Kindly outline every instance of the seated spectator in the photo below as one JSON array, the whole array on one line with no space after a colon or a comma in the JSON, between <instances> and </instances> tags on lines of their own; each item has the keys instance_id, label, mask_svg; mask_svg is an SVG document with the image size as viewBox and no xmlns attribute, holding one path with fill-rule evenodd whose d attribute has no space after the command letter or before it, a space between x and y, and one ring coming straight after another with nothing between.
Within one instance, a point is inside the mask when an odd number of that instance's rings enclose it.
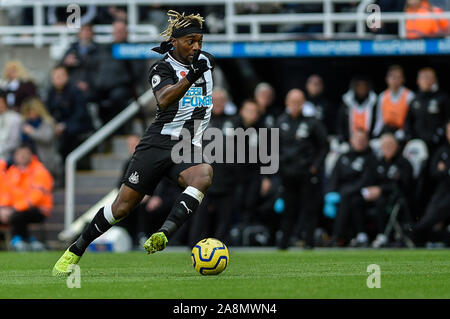
<instances>
[{"instance_id":1,"label":"seated spectator","mask_svg":"<svg viewBox=\"0 0 450 319\"><path fill-rule=\"evenodd\" d=\"M24 120L22 128L22 142L31 145L38 158L51 173L55 180L60 179L62 175L61 159L58 153L56 146L55 121L48 112L41 100L38 98L30 98L25 101L21 107Z\"/></svg>"},{"instance_id":2,"label":"seated spectator","mask_svg":"<svg viewBox=\"0 0 450 319\"><path fill-rule=\"evenodd\" d=\"M14 151L14 163L8 169L6 173L6 178L8 185L6 195L2 197L2 202L0 202L0 221L11 226L12 237L11 246L17 250L27 250L29 242L33 249L42 249L42 245L29 236L28 227L28 223L39 223L45 220L50 215L53 208L53 197L52 192L53 184L53 180L50 174L33 154L29 146L22 145Z\"/></svg>"},{"instance_id":3,"label":"seated spectator","mask_svg":"<svg viewBox=\"0 0 450 319\"><path fill-rule=\"evenodd\" d=\"M64 66L56 66L52 71L51 77L52 79L52 86L49 90L46 105L49 112L56 121L55 132L59 144L58 149L64 161L68 154L80 144L83 138L83 134L87 133L91 128L90 118L86 106L86 102L83 95L76 86L72 84L69 80L68 72Z\"/></svg>"},{"instance_id":4,"label":"seated spectator","mask_svg":"<svg viewBox=\"0 0 450 319\"><path fill-rule=\"evenodd\" d=\"M447 141L445 145L441 146L437 151L432 158L430 168L430 173L437 186L423 216L416 225L412 226L412 232L414 240L416 244L423 244L425 240L442 241L449 245L450 245L450 235L448 231L442 230L437 235L438 238L432 238L433 229L441 227L441 230L450 219L450 133L450 120L448 120L446 126L446 137Z\"/></svg>"},{"instance_id":5,"label":"seated spectator","mask_svg":"<svg viewBox=\"0 0 450 319\"><path fill-rule=\"evenodd\" d=\"M16 60L10 60L5 66L3 73L3 78L0 84L0 89L6 91L7 97L7 103L9 107L17 111L20 111L20 107L22 103L26 98L36 96L37 94L37 90L36 86L31 79L28 72L20 61Z\"/></svg>"},{"instance_id":6,"label":"seated spectator","mask_svg":"<svg viewBox=\"0 0 450 319\"><path fill-rule=\"evenodd\" d=\"M372 247L377 248L387 246L389 238L383 235L387 224L388 214L387 208L400 198L402 198L407 202L411 198L411 194L413 181L413 176L412 167L408 160L402 156L398 141L392 133L384 133L381 137L381 151L382 157L376 161L376 168L373 172L374 176L374 181L373 185L363 188L362 193L364 198L367 202L372 204L377 222L377 238L372 242Z\"/></svg>"},{"instance_id":7,"label":"seated spectator","mask_svg":"<svg viewBox=\"0 0 450 319\"><path fill-rule=\"evenodd\" d=\"M450 117L450 107L448 95L444 92L440 91L435 71L431 68L423 68L418 71L417 83L419 90L411 102L405 125L406 134L408 139L412 139L417 138L423 140L427 145L429 154L433 154L436 149L445 142L445 123Z\"/></svg>"},{"instance_id":8,"label":"seated spectator","mask_svg":"<svg viewBox=\"0 0 450 319\"><path fill-rule=\"evenodd\" d=\"M421 18L417 19L415 18L406 19L405 27L406 29L406 37L410 39L414 39L432 37L441 37L447 35L449 30L449 23L448 19L439 19ZM438 14L443 12L443 10L430 4L428 0L407 0L405 11L406 13L423 15Z\"/></svg>"},{"instance_id":9,"label":"seated spectator","mask_svg":"<svg viewBox=\"0 0 450 319\"><path fill-rule=\"evenodd\" d=\"M107 123L119 113L128 105L132 98L137 97L137 84L142 73L142 66L140 62L127 60L115 59L112 55L112 46L115 44L126 43L128 35L127 24L121 20L113 22L113 43L104 45L101 50L97 72L94 82L96 97L96 101L99 106L99 116L103 123Z\"/></svg>"},{"instance_id":10,"label":"seated spectator","mask_svg":"<svg viewBox=\"0 0 450 319\"><path fill-rule=\"evenodd\" d=\"M410 103L414 97L414 93L407 88L403 86L404 82L404 73L402 68L398 65L394 65L389 68L386 77L387 89L379 94L376 115L376 120L373 135L375 136L379 136L384 132L392 132L400 140L404 140L405 138L404 126Z\"/></svg>"},{"instance_id":11,"label":"seated spectator","mask_svg":"<svg viewBox=\"0 0 450 319\"><path fill-rule=\"evenodd\" d=\"M368 246L368 238L364 221L367 204L362 195L362 190L366 187L373 185L373 172L375 168L375 156L368 144L368 133L362 130L356 130L351 133L350 143L351 147L350 151L340 156L337 161L329 181L325 201L333 194L337 199L339 206L338 210L331 213L327 213L330 218L335 217L333 233L328 245L333 246L341 246L346 242L348 235L352 234L356 232L356 237L351 242L352 246Z\"/></svg>"},{"instance_id":12,"label":"seated spectator","mask_svg":"<svg viewBox=\"0 0 450 319\"><path fill-rule=\"evenodd\" d=\"M315 117L322 122L325 126L327 130L328 134L335 134L335 127L336 111L331 103L324 95L324 85L323 80L318 74L314 74L308 77L305 88L307 100L313 105L314 109Z\"/></svg>"},{"instance_id":13,"label":"seated spectator","mask_svg":"<svg viewBox=\"0 0 450 319\"><path fill-rule=\"evenodd\" d=\"M93 91L94 81L96 74L97 67L99 62L98 58L100 47L94 40L93 25L89 24L85 24L80 29L78 36L78 41L72 44L71 45L64 55L61 62L67 69L72 81L85 95L86 99L88 102L93 100L95 95Z\"/></svg>"},{"instance_id":14,"label":"seated spectator","mask_svg":"<svg viewBox=\"0 0 450 319\"><path fill-rule=\"evenodd\" d=\"M21 130L22 118L19 113L8 108L7 101L7 97L5 92L0 91L0 159L7 161L9 161L15 148L19 146L21 141Z\"/></svg>"},{"instance_id":15,"label":"seated spectator","mask_svg":"<svg viewBox=\"0 0 450 319\"><path fill-rule=\"evenodd\" d=\"M352 79L350 86L350 90L342 96L342 103L338 112L337 123L337 131L339 139L341 142L349 140L351 133L357 130L361 130L365 132L371 137L375 120L375 110L377 99L377 95L371 88L370 82L366 78L358 76Z\"/></svg>"}]
</instances>

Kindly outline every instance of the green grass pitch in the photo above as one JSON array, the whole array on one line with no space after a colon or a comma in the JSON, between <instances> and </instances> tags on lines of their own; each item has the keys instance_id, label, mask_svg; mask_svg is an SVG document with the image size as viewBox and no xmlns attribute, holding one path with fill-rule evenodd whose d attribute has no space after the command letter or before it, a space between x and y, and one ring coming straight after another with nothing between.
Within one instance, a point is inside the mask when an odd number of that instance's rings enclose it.
<instances>
[{"instance_id":1,"label":"green grass pitch","mask_svg":"<svg viewBox=\"0 0 450 319\"><path fill-rule=\"evenodd\" d=\"M83 299L124 298L139 299L144 298L169 299L192 298L196 299L221 298L255 299L266 298L284 299L303 298L450 298L450 250L329 250L323 249L310 251L294 250L283 252L268 250L235 250L231 246L230 253L230 262L227 269L219 276L202 276L195 272L191 264L189 251L166 251L151 255L141 252L119 253L86 253L80 262L81 276L81 288L67 288L66 278L55 278L51 276L51 269L62 252L25 253L0 252L0 298L28 298L35 299L72 298ZM377 264L380 268L381 288L368 288L366 283L369 275L366 268L371 264Z\"/></svg>"}]
</instances>

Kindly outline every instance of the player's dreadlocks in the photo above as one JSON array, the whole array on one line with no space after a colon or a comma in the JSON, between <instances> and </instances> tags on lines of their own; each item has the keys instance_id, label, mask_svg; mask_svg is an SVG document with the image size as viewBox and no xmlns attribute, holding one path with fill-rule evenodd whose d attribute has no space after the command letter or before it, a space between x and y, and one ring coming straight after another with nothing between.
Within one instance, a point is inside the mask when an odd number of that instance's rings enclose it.
<instances>
[{"instance_id":1,"label":"player's dreadlocks","mask_svg":"<svg viewBox=\"0 0 450 319\"><path fill-rule=\"evenodd\" d=\"M185 15L184 11L182 14L170 9L167 14L169 17L169 25L167 29L160 34L168 40L162 42L159 47L152 48L152 50L157 52L163 54L169 51L172 47L171 38L178 38L190 34L194 33L203 34L203 25L204 19L199 14L195 14Z\"/></svg>"},{"instance_id":2,"label":"player's dreadlocks","mask_svg":"<svg viewBox=\"0 0 450 319\"><path fill-rule=\"evenodd\" d=\"M204 20L199 14L195 14L197 15L191 14L186 16L184 12L181 14L173 10L169 10L167 14L169 17L168 22L169 20L169 25L167 29L161 33L161 36L168 38L172 37L176 34L178 29L183 29L191 25L199 25L200 29L202 29Z\"/></svg>"}]
</instances>

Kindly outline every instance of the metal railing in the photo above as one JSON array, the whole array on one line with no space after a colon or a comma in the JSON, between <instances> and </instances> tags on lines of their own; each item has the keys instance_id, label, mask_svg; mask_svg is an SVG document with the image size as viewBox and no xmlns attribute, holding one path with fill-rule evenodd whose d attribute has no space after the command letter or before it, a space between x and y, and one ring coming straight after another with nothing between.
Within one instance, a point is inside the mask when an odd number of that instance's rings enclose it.
<instances>
[{"instance_id":1,"label":"metal railing","mask_svg":"<svg viewBox=\"0 0 450 319\"><path fill-rule=\"evenodd\" d=\"M154 96L151 88L138 98L139 104L135 101L128 105L125 109L109 122L97 131L74 150L67 156L65 164L65 204L64 229L68 231L75 217L75 188L76 166L78 161L110 136L123 125L135 116L139 111L141 105L147 105L154 101Z\"/></svg>"},{"instance_id":2,"label":"metal railing","mask_svg":"<svg viewBox=\"0 0 450 319\"><path fill-rule=\"evenodd\" d=\"M210 34L205 35L205 40L209 42L268 41L290 40L299 38L300 34L288 32L265 33L261 31L261 27L268 24L278 26L308 24L319 24L323 26L323 32L313 34L319 38L328 39L337 37L366 38L375 36L366 30L366 22L372 13L366 9L375 0L361 0L355 12L347 13L334 12L334 3L354 3L354 0L288 0L274 1L281 4L322 4L322 13L283 13L261 14L239 14L236 5L255 3L261 4L274 2L273 0L165 0L162 5L166 6L174 5L191 6L222 6L225 13L224 22L224 33ZM18 7L33 7L33 26L0 26L0 32L3 44L30 44L38 46L61 43L61 41L74 41L78 29L64 26L52 25L54 26L45 25L44 8L50 6L64 7L74 3L83 6L95 4L97 6L122 5L127 7L127 14L130 42L149 42L160 41L159 30L152 24L141 24L138 20L139 7L157 3L162 4L161 1L142 0L17 0L0 0L0 8L7 9ZM398 23L399 37L405 38L405 20L410 19L422 18L433 19L450 19L450 12L428 15L408 14L401 12L381 12L381 22ZM111 25L96 25L94 29L96 41L100 43L111 42ZM356 27L356 32L350 33L337 32L335 26L339 23L354 23ZM241 26L248 26L250 31L237 30Z\"/></svg>"}]
</instances>

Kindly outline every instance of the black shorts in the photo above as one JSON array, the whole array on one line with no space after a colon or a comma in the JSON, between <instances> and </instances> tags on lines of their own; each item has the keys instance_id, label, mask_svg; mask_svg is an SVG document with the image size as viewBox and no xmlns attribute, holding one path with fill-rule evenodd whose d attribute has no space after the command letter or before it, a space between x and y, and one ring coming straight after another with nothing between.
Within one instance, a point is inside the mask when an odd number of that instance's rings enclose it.
<instances>
[{"instance_id":1,"label":"black shorts","mask_svg":"<svg viewBox=\"0 0 450 319\"><path fill-rule=\"evenodd\" d=\"M192 152L188 155L191 159L180 163L179 160L175 159L176 162L173 161L171 154L171 150L161 148L153 146L148 146L144 148L137 147L135 152L132 157L128 167L127 171L122 180L122 183L142 194L152 195L154 190L163 177L167 177L177 185L178 185L178 177L181 172L188 168L205 162L200 151L196 150L192 147Z\"/></svg>"}]
</instances>

